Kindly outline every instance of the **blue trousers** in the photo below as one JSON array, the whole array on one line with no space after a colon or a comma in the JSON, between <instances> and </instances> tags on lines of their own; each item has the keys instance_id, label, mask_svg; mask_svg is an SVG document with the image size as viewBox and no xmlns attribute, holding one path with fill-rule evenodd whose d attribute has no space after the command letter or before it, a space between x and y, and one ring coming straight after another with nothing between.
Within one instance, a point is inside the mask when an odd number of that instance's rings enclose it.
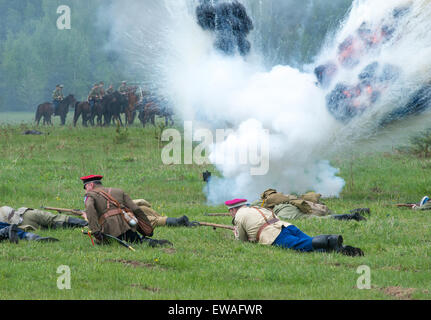
<instances>
[{"instance_id":1,"label":"blue trousers","mask_svg":"<svg viewBox=\"0 0 431 320\"><path fill-rule=\"evenodd\" d=\"M18 228L17 234L20 239L24 239L27 233L23 230ZM0 222L0 229L6 228L6 227L10 226L10 224L2 222Z\"/></svg>"},{"instance_id":2,"label":"blue trousers","mask_svg":"<svg viewBox=\"0 0 431 320\"><path fill-rule=\"evenodd\" d=\"M288 226L283 228L279 235L275 240L272 245L295 250L299 251L308 252L313 251L312 242L312 237L311 237L304 233L294 225Z\"/></svg>"},{"instance_id":3,"label":"blue trousers","mask_svg":"<svg viewBox=\"0 0 431 320\"><path fill-rule=\"evenodd\" d=\"M58 109L60 103L61 102L57 100L53 100L54 110L55 113Z\"/></svg>"}]
</instances>

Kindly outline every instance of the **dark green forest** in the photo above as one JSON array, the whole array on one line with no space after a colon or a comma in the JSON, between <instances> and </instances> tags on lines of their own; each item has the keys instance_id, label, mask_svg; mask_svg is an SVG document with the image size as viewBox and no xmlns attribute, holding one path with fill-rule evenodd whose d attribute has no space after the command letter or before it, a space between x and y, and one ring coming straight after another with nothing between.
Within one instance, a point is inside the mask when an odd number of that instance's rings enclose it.
<instances>
[{"instance_id":1,"label":"dark green forest","mask_svg":"<svg viewBox=\"0 0 431 320\"><path fill-rule=\"evenodd\" d=\"M133 75L126 73L128 69L121 57L121 48L111 51L106 49L110 37L109 22L104 21L103 8L118 0L0 0L0 111L34 111L39 103L51 100L52 92L57 84L64 84L64 95L71 93L79 100L85 99L94 82L104 81L106 87L112 84L117 88L122 80L135 81L144 79L131 79ZM310 63L319 50L328 31L335 29L348 10L352 0L270 0L266 1L246 0L247 5L254 20L255 28L252 38L256 49L263 54L268 65L287 64L298 67L305 63ZM62 5L70 6L71 13L71 28L62 30L57 27L57 21L62 15L56 11ZM138 0L143 2L155 0Z\"/></svg>"}]
</instances>

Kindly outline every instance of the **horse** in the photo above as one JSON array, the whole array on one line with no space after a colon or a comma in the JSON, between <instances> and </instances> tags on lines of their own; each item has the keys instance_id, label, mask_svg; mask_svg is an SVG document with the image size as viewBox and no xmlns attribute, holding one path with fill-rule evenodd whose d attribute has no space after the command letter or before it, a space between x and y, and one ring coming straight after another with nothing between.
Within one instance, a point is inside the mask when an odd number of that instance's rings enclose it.
<instances>
[{"instance_id":1,"label":"horse","mask_svg":"<svg viewBox=\"0 0 431 320\"><path fill-rule=\"evenodd\" d=\"M125 110L128 103L126 95L123 95L117 91L104 97L102 101L103 110L105 122L104 123L105 126L109 126L111 124L111 120L118 120L122 127L123 125L121 118L121 113Z\"/></svg>"},{"instance_id":2,"label":"horse","mask_svg":"<svg viewBox=\"0 0 431 320\"><path fill-rule=\"evenodd\" d=\"M67 114L71 105L73 107L76 102L76 100L72 94L70 94L60 102L58 108L54 114L54 107L53 103L47 102L38 105L36 112L35 121L39 126L42 116L43 118L43 125L49 124L52 125L51 117L52 115L56 116L60 116L61 121L61 125L65 125L66 119Z\"/></svg>"},{"instance_id":3,"label":"horse","mask_svg":"<svg viewBox=\"0 0 431 320\"><path fill-rule=\"evenodd\" d=\"M165 106L160 106L156 101L158 100L151 100L153 101L146 100L147 103L141 107L138 117L144 128L147 122L151 122L154 127L155 125L155 115L160 116L165 118L165 124L167 127L170 120L171 126L174 124L173 115L172 109Z\"/></svg>"},{"instance_id":4,"label":"horse","mask_svg":"<svg viewBox=\"0 0 431 320\"><path fill-rule=\"evenodd\" d=\"M82 122L83 126L87 127L87 125L88 120L93 127L94 125L94 119L96 115L97 117L97 125L102 125L103 107L101 101L97 101L95 102L93 110L91 110L91 107L89 102L87 101L83 101L85 102L76 102L75 105L75 110L73 123L75 127L80 115L81 117L82 115Z\"/></svg>"},{"instance_id":5,"label":"horse","mask_svg":"<svg viewBox=\"0 0 431 320\"><path fill-rule=\"evenodd\" d=\"M125 112L126 124L133 124L136 114L136 108L138 101L138 97L135 93L137 87L131 87L127 95L128 104L126 110L125 108Z\"/></svg>"}]
</instances>

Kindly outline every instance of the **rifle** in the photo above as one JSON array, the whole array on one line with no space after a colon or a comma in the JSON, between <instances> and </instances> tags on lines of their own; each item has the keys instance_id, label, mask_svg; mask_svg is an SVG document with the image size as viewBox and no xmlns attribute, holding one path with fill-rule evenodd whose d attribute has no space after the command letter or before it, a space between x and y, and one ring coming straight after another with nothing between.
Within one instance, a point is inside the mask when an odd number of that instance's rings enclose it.
<instances>
[{"instance_id":1,"label":"rifle","mask_svg":"<svg viewBox=\"0 0 431 320\"><path fill-rule=\"evenodd\" d=\"M135 249L126 242L118 238L108 234L104 233L102 233L103 236L114 240L118 242L118 243L132 251L135 251ZM93 239L92 241L91 235L91 231L87 230L82 230L83 235L84 234L87 234L90 238L94 247Z\"/></svg>"},{"instance_id":2,"label":"rifle","mask_svg":"<svg viewBox=\"0 0 431 320\"><path fill-rule=\"evenodd\" d=\"M396 204L397 207L407 207L412 208L414 205L419 206L419 204L415 203L402 203L400 204Z\"/></svg>"},{"instance_id":3,"label":"rifle","mask_svg":"<svg viewBox=\"0 0 431 320\"><path fill-rule=\"evenodd\" d=\"M84 212L78 209L69 209L61 208L49 207L41 206L41 209L48 210L56 211L60 213L67 213L75 216L79 216L82 217Z\"/></svg>"},{"instance_id":4,"label":"rifle","mask_svg":"<svg viewBox=\"0 0 431 320\"><path fill-rule=\"evenodd\" d=\"M209 223L205 222L199 222L199 225L202 226L208 226L213 227L214 231L217 228L219 228L231 230L235 230L235 228L233 226L218 224Z\"/></svg>"},{"instance_id":5,"label":"rifle","mask_svg":"<svg viewBox=\"0 0 431 320\"><path fill-rule=\"evenodd\" d=\"M230 216L230 214L228 213L206 213L205 211L204 215L207 216Z\"/></svg>"}]
</instances>

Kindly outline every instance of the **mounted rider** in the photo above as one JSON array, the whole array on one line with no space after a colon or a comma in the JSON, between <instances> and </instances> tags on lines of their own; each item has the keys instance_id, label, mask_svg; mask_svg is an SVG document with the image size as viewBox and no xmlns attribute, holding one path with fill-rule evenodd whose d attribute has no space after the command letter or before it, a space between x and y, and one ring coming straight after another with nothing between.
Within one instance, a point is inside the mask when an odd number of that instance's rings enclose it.
<instances>
[{"instance_id":1,"label":"mounted rider","mask_svg":"<svg viewBox=\"0 0 431 320\"><path fill-rule=\"evenodd\" d=\"M64 98L62 90L64 86L62 85L56 85L56 89L53 92L53 96L52 94L54 109L54 114L56 114L58 110L58 108L62 100L63 102Z\"/></svg>"},{"instance_id":2,"label":"mounted rider","mask_svg":"<svg viewBox=\"0 0 431 320\"><path fill-rule=\"evenodd\" d=\"M88 94L88 99L87 99L90 105L90 109L92 113L94 109L94 106L96 102L100 97L99 84L96 83L90 91L89 96Z\"/></svg>"},{"instance_id":3,"label":"mounted rider","mask_svg":"<svg viewBox=\"0 0 431 320\"><path fill-rule=\"evenodd\" d=\"M122 83L118 90L120 94L125 95L127 95L129 91L129 89L127 85L126 81L122 81Z\"/></svg>"}]
</instances>

